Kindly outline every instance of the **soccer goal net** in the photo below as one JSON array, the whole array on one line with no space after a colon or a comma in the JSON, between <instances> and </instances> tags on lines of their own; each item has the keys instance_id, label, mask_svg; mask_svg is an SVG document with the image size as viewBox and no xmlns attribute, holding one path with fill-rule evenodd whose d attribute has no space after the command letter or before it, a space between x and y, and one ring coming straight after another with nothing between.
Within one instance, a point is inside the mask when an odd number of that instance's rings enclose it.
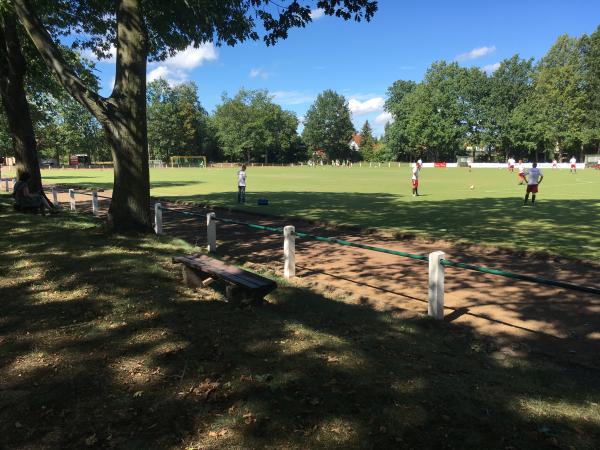
<instances>
[{"instance_id":1,"label":"soccer goal net","mask_svg":"<svg viewBox=\"0 0 600 450\"><path fill-rule=\"evenodd\" d=\"M173 167L206 167L207 160L205 156L170 156L170 165Z\"/></svg>"}]
</instances>

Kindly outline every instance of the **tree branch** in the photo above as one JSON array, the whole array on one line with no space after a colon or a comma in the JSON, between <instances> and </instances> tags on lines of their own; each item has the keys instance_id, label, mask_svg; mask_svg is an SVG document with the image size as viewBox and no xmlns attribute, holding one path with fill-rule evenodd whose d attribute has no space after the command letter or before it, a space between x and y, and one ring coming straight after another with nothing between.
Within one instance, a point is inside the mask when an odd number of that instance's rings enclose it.
<instances>
[{"instance_id":1,"label":"tree branch","mask_svg":"<svg viewBox=\"0 0 600 450\"><path fill-rule=\"evenodd\" d=\"M76 76L65 61L58 47L54 42L43 25L32 10L31 6L27 0L13 0L16 13L42 58L61 84L74 98L91 112L98 120L102 122L106 120L108 109L108 104L106 99L88 88L77 75Z\"/></svg>"}]
</instances>

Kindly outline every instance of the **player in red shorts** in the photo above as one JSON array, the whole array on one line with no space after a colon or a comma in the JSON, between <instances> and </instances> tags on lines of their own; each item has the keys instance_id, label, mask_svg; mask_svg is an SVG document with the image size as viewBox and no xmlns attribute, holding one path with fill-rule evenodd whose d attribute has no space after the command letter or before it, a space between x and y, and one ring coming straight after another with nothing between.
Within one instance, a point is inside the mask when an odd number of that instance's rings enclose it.
<instances>
[{"instance_id":1,"label":"player in red shorts","mask_svg":"<svg viewBox=\"0 0 600 450\"><path fill-rule=\"evenodd\" d=\"M418 179L419 173L419 169L417 165L415 165L412 170L412 195L415 196L419 196L418 191L418 185L419 183Z\"/></svg>"},{"instance_id":2,"label":"player in red shorts","mask_svg":"<svg viewBox=\"0 0 600 450\"><path fill-rule=\"evenodd\" d=\"M540 169L537 168L537 162L534 162L525 179L527 183L526 193L523 204L524 207L527 203L530 193L532 194L532 206L536 206L535 205L536 194L538 193L538 187L544 177Z\"/></svg>"},{"instance_id":3,"label":"player in red shorts","mask_svg":"<svg viewBox=\"0 0 600 450\"><path fill-rule=\"evenodd\" d=\"M572 156L571 160L570 158L570 173L576 173L576 160L575 156Z\"/></svg>"},{"instance_id":4,"label":"player in red shorts","mask_svg":"<svg viewBox=\"0 0 600 450\"><path fill-rule=\"evenodd\" d=\"M514 172L515 161L514 158L510 157L507 161L508 169L510 172Z\"/></svg>"},{"instance_id":5,"label":"player in red shorts","mask_svg":"<svg viewBox=\"0 0 600 450\"><path fill-rule=\"evenodd\" d=\"M521 185L525 183L526 183L525 174L525 168L522 160L519 160L518 169L518 173L519 183L517 184Z\"/></svg>"}]
</instances>

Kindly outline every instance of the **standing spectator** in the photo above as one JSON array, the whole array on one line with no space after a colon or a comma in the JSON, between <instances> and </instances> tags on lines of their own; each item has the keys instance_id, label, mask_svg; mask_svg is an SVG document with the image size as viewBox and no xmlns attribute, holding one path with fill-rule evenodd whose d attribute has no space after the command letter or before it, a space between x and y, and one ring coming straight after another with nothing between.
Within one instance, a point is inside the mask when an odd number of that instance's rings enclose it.
<instances>
[{"instance_id":1,"label":"standing spectator","mask_svg":"<svg viewBox=\"0 0 600 450\"><path fill-rule=\"evenodd\" d=\"M574 154L570 160L570 173L576 173L576 163L577 161Z\"/></svg>"},{"instance_id":2,"label":"standing spectator","mask_svg":"<svg viewBox=\"0 0 600 450\"><path fill-rule=\"evenodd\" d=\"M529 170L525 179L527 183L526 193L523 204L525 206L527 203L530 192L532 195L532 206L536 206L535 205L536 194L538 193L538 186L544 178L541 170L537 168L537 164L538 163L534 162L531 169Z\"/></svg>"},{"instance_id":3,"label":"standing spectator","mask_svg":"<svg viewBox=\"0 0 600 450\"><path fill-rule=\"evenodd\" d=\"M238 203L245 203L246 178L246 165L242 165L241 170L239 170L237 174L238 178Z\"/></svg>"},{"instance_id":4,"label":"standing spectator","mask_svg":"<svg viewBox=\"0 0 600 450\"><path fill-rule=\"evenodd\" d=\"M416 163L412 170L412 195L415 196L419 196L418 192L418 188L419 180L418 181L419 173L419 167Z\"/></svg>"}]
</instances>

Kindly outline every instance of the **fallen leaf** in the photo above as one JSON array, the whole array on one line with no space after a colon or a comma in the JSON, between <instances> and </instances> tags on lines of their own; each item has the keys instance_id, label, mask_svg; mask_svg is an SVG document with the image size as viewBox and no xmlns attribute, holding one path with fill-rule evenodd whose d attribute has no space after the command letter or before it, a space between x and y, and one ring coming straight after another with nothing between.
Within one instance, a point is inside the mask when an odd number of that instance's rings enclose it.
<instances>
[{"instance_id":1,"label":"fallen leaf","mask_svg":"<svg viewBox=\"0 0 600 450\"><path fill-rule=\"evenodd\" d=\"M85 439L85 444L89 446L91 446L95 444L98 440L95 433L94 434Z\"/></svg>"},{"instance_id":2,"label":"fallen leaf","mask_svg":"<svg viewBox=\"0 0 600 450\"><path fill-rule=\"evenodd\" d=\"M141 397L143 395L143 391L139 390L141 391L136 391L133 395L134 398Z\"/></svg>"}]
</instances>

